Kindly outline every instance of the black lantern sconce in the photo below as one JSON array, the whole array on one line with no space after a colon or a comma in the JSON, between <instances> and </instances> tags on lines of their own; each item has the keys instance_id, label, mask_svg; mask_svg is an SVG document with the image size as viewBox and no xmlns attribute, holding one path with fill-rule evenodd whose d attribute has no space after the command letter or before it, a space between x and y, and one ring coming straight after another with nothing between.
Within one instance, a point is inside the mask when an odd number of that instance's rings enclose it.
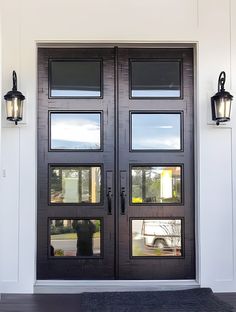
<instances>
[{"instance_id":1,"label":"black lantern sconce","mask_svg":"<svg viewBox=\"0 0 236 312\"><path fill-rule=\"evenodd\" d=\"M25 96L19 91L17 91L17 76L15 71L14 70L12 75L13 79L13 86L12 91L9 91L4 97L4 98L6 101L6 108L7 120L9 120L15 122L15 125L17 125L18 121L21 121L23 116L23 102L25 98Z\"/></svg>"},{"instance_id":2,"label":"black lantern sconce","mask_svg":"<svg viewBox=\"0 0 236 312\"><path fill-rule=\"evenodd\" d=\"M233 97L229 92L225 91L224 87L226 79L226 75L224 71L222 71L219 76L218 83L218 91L215 95L211 97L212 118L212 120L216 121L216 125L218 126L221 122L226 122L230 120L231 108L231 102L233 98Z\"/></svg>"}]
</instances>

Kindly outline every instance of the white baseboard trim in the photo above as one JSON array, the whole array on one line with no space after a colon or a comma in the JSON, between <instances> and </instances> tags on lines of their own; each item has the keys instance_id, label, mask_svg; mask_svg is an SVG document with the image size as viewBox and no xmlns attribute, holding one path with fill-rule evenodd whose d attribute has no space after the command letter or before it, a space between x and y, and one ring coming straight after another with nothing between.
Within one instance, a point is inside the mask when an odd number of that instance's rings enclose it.
<instances>
[{"instance_id":1,"label":"white baseboard trim","mask_svg":"<svg viewBox=\"0 0 236 312\"><path fill-rule=\"evenodd\" d=\"M71 294L87 292L114 292L137 291L154 291L177 290L181 290L194 288L198 288L200 287L199 283L195 280L98 280L100 281L94 280L68 281L60 280L38 280L35 284L34 289L34 293L43 294L43 293L52 294Z\"/></svg>"}]
</instances>

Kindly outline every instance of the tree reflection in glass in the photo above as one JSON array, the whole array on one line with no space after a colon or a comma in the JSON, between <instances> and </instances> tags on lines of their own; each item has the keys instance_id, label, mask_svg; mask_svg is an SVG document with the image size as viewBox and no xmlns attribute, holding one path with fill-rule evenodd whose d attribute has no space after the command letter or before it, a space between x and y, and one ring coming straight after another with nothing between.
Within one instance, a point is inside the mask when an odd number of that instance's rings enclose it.
<instances>
[{"instance_id":1,"label":"tree reflection in glass","mask_svg":"<svg viewBox=\"0 0 236 312\"><path fill-rule=\"evenodd\" d=\"M149 203L181 203L181 166L173 167L136 167L132 166L132 204Z\"/></svg>"}]
</instances>

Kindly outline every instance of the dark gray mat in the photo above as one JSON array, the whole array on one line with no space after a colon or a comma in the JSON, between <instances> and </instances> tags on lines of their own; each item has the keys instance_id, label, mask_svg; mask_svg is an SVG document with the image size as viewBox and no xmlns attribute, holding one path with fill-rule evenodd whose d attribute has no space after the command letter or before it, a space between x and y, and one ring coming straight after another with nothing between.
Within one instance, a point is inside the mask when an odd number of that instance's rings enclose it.
<instances>
[{"instance_id":1,"label":"dark gray mat","mask_svg":"<svg viewBox=\"0 0 236 312\"><path fill-rule=\"evenodd\" d=\"M207 288L197 289L178 291L137 292L116 292L75 294L71 295L63 294L55 294L48 295L44 294L26 295L21 295L7 294L3 295L0 304L0 312L94 312L147 312L151 311L164 312L229 312L234 311L231 306L223 302L214 295L211 289Z\"/></svg>"},{"instance_id":2,"label":"dark gray mat","mask_svg":"<svg viewBox=\"0 0 236 312\"><path fill-rule=\"evenodd\" d=\"M209 288L202 288L200 289L195 289L179 291L143 292L124 292L114 293L116 292L108 293L86 293L81 295L80 307L82 311L101 311L128 312L133 311L137 312L141 311L176 312L224 312L233 311L233 307L218 299Z\"/></svg>"}]
</instances>

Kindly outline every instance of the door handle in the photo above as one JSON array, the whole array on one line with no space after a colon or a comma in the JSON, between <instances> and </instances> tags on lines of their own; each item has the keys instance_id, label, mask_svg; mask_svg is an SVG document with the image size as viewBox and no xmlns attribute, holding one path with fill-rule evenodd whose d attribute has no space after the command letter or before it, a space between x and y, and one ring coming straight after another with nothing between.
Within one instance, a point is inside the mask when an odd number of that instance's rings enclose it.
<instances>
[{"instance_id":1,"label":"door handle","mask_svg":"<svg viewBox=\"0 0 236 312\"><path fill-rule=\"evenodd\" d=\"M125 214L126 206L126 196L127 180L127 172L123 170L121 170L120 173L120 193L121 199L120 197L121 201L121 215L123 215Z\"/></svg>"},{"instance_id":2,"label":"door handle","mask_svg":"<svg viewBox=\"0 0 236 312\"><path fill-rule=\"evenodd\" d=\"M108 215L111 215L112 213L112 195L113 197L111 190L111 189L110 187L107 194L108 204Z\"/></svg>"},{"instance_id":3,"label":"door handle","mask_svg":"<svg viewBox=\"0 0 236 312\"><path fill-rule=\"evenodd\" d=\"M113 175L112 171L107 171L106 174L106 193L107 199L108 211L108 215L112 215L112 205L113 189Z\"/></svg>"},{"instance_id":4,"label":"door handle","mask_svg":"<svg viewBox=\"0 0 236 312\"><path fill-rule=\"evenodd\" d=\"M125 188L122 188L121 193L121 214L124 215L125 213L125 201L126 197Z\"/></svg>"}]
</instances>

